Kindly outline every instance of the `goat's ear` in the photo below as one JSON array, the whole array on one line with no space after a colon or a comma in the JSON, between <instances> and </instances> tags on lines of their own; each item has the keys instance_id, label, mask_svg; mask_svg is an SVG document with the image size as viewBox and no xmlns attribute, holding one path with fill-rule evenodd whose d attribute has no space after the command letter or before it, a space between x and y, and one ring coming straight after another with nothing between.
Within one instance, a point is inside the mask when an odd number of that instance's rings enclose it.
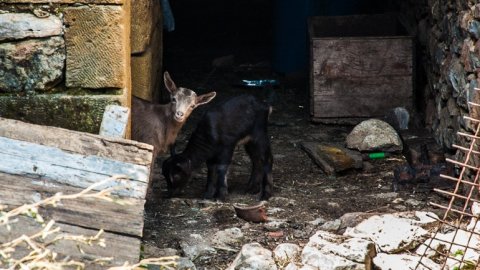
<instances>
[{"instance_id":1,"label":"goat's ear","mask_svg":"<svg viewBox=\"0 0 480 270\"><path fill-rule=\"evenodd\" d=\"M197 106L202 105L208 103L216 96L216 92L212 91L214 92L207 93L196 97L196 104Z\"/></svg>"},{"instance_id":2,"label":"goat's ear","mask_svg":"<svg viewBox=\"0 0 480 270\"><path fill-rule=\"evenodd\" d=\"M169 71L165 71L164 74L164 83L167 89L170 93L173 93L177 91L177 88L174 82L171 78L169 73L167 72Z\"/></svg>"}]
</instances>

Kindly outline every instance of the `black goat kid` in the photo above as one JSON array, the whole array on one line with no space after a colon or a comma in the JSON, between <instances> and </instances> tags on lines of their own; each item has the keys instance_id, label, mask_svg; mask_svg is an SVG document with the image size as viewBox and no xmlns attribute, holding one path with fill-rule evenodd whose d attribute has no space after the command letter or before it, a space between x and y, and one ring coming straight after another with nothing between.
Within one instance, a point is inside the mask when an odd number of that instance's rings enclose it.
<instances>
[{"instance_id":1,"label":"black goat kid","mask_svg":"<svg viewBox=\"0 0 480 270\"><path fill-rule=\"evenodd\" d=\"M206 112L193 133L184 151L165 160L162 167L162 172L167 182L169 192L171 196L185 186L191 177L193 171L205 161L208 169L207 184L204 198L209 199L216 198L220 200L225 200L228 193L228 188L226 175L236 146L243 143L251 161L252 165L251 174L247 188L247 193L260 193L259 199L266 200L272 195L273 184L272 171L273 158L267 129L268 119L271 109L270 105L257 99L251 95L242 95L230 99L211 108Z\"/></svg>"}]
</instances>

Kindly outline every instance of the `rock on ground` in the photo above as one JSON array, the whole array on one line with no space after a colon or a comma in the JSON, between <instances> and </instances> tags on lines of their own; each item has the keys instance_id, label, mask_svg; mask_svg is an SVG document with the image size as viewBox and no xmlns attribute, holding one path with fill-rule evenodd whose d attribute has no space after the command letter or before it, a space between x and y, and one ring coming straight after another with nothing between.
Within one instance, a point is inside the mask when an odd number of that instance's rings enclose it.
<instances>
[{"instance_id":1,"label":"rock on ground","mask_svg":"<svg viewBox=\"0 0 480 270\"><path fill-rule=\"evenodd\" d=\"M298 245L291 243L282 243L277 246L273 252L274 256L274 258L278 261L287 261L291 262L295 261L295 259L299 257L301 250L301 249Z\"/></svg>"},{"instance_id":2,"label":"rock on ground","mask_svg":"<svg viewBox=\"0 0 480 270\"><path fill-rule=\"evenodd\" d=\"M201 235L197 234L191 234L180 242L180 245L182 249L183 253L187 257L191 260L193 260L201 256L212 254L216 253L216 250L212 247L209 244Z\"/></svg>"},{"instance_id":3,"label":"rock on ground","mask_svg":"<svg viewBox=\"0 0 480 270\"><path fill-rule=\"evenodd\" d=\"M226 270L276 270L278 269L272 256L272 252L269 250L264 248L258 243L251 243L243 246L240 252L237 256L234 261Z\"/></svg>"},{"instance_id":4,"label":"rock on ground","mask_svg":"<svg viewBox=\"0 0 480 270\"><path fill-rule=\"evenodd\" d=\"M240 241L244 236L241 230L241 229L234 227L235 228L224 229L226 230L219 231L213 235L213 237L211 241L214 246L225 247L227 247L236 243Z\"/></svg>"},{"instance_id":5,"label":"rock on ground","mask_svg":"<svg viewBox=\"0 0 480 270\"><path fill-rule=\"evenodd\" d=\"M348 228L344 234L346 236L355 237L359 237L372 240L377 246L380 251L387 253L397 253L403 251L412 249L418 246L425 239L429 236L429 232L418 225L418 221L412 219L400 217L392 214L387 214L380 216L373 216L363 221L354 228Z\"/></svg>"},{"instance_id":6,"label":"rock on ground","mask_svg":"<svg viewBox=\"0 0 480 270\"><path fill-rule=\"evenodd\" d=\"M416 268L418 263L420 259L420 256L411 255L407 254L392 254L380 253L372 260L376 268L380 270L403 270L408 269L427 270L440 270L442 267L431 260L427 258L423 258L421 261L422 265Z\"/></svg>"},{"instance_id":7,"label":"rock on ground","mask_svg":"<svg viewBox=\"0 0 480 270\"><path fill-rule=\"evenodd\" d=\"M386 122L376 119L370 119L362 122L353 128L350 134L347 135L346 140L347 148L356 149L360 151L375 151L398 152L402 151L403 145L400 137L393 127Z\"/></svg>"},{"instance_id":8,"label":"rock on ground","mask_svg":"<svg viewBox=\"0 0 480 270\"><path fill-rule=\"evenodd\" d=\"M417 255L425 255L429 258L437 256L436 250L451 250L451 254L458 254L461 258L463 255L464 261L468 261L479 262L480 254L477 250L480 245L480 237L477 235L465 230L459 230L456 232L454 231L443 234L441 233L437 233L434 238L430 238L425 241L425 245L420 246L416 251ZM455 269L455 267L460 267L459 262L452 258L448 258L446 264L449 269ZM454 243L451 247L446 243ZM427 251L427 245L430 246Z\"/></svg>"},{"instance_id":9,"label":"rock on ground","mask_svg":"<svg viewBox=\"0 0 480 270\"><path fill-rule=\"evenodd\" d=\"M359 238L351 238L338 235L323 231L318 231L315 235L311 237L308 243L303 250L301 256L303 264L315 267L321 267L322 270L335 269L371 269L371 265L372 259L375 255L375 245L371 241Z\"/></svg>"}]
</instances>

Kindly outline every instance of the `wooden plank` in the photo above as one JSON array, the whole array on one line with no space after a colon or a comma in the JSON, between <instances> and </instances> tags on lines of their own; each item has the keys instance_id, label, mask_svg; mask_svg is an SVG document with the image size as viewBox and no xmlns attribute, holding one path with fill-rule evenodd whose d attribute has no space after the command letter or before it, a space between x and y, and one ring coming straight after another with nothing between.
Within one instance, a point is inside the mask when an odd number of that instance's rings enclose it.
<instances>
[{"instance_id":1,"label":"wooden plank","mask_svg":"<svg viewBox=\"0 0 480 270\"><path fill-rule=\"evenodd\" d=\"M43 179L47 179L77 187L85 188L95 183L114 175L125 175L132 181L128 181L129 189L124 189L116 190L112 193L125 196L129 196L137 198L144 198L146 194L146 190L150 175L150 169L146 166L127 163L92 155L88 156L67 152L57 148L40 145L33 143L0 137L0 171L16 175L36 176ZM120 185L125 184L125 181L119 182L112 181L98 187L97 190Z\"/></svg>"},{"instance_id":2,"label":"wooden plank","mask_svg":"<svg viewBox=\"0 0 480 270\"><path fill-rule=\"evenodd\" d=\"M105 269L105 267L96 267L91 263L96 259L109 257L114 259L106 266L121 265L125 261L136 262L139 260L141 240L139 238L126 236L105 232L102 236L105 240L106 247L95 245L80 244L79 242L62 240L48 247L58 253L60 258L68 256L73 259L80 260L86 264L86 269ZM6 226L0 226L0 243L6 243L22 235L32 235L42 230L41 224L39 224L30 218L19 216L17 221L11 225L11 231L7 230ZM95 236L99 230L92 230L66 224L57 223L57 226L61 228L61 233L76 235ZM23 255L30 251L24 249L15 254L18 256ZM50 241L53 237L49 236L45 242Z\"/></svg>"},{"instance_id":3,"label":"wooden plank","mask_svg":"<svg viewBox=\"0 0 480 270\"><path fill-rule=\"evenodd\" d=\"M97 229L103 229L107 231L134 236L141 237L143 233L143 222L144 206L145 200L123 197L119 198L127 204L123 205L112 202L90 198L81 198L73 200L64 200L55 207L41 208L40 213L45 219L52 219L58 222L73 224L86 228ZM82 189L30 177L12 175L0 172L0 205L6 205L10 209L26 204L34 203L51 196L59 192L63 194L72 194L80 192Z\"/></svg>"},{"instance_id":4,"label":"wooden plank","mask_svg":"<svg viewBox=\"0 0 480 270\"><path fill-rule=\"evenodd\" d=\"M126 175L126 180L113 180L97 188L97 190L109 187L118 188L112 191L119 199L131 204L123 205L92 198L83 198L61 201L57 207L40 207L40 215L64 224L62 231L78 234L95 234L98 229L106 229L107 247L81 245L82 253L76 243L68 241L56 244L54 248L61 254L87 262L100 257L114 257L115 264L121 264L126 260L137 263L140 252L140 241L143 231L143 218L145 198L150 179L153 162L153 146L128 140L107 137L52 127L29 124L18 121L0 118L0 204L5 205L10 209L16 206L35 202L59 192L66 194L74 194L92 185L115 175ZM21 218L12 226L20 235L39 229L37 225ZM6 241L12 235L4 230L4 225L0 230L0 243ZM86 269L97 268L88 264Z\"/></svg>"},{"instance_id":5,"label":"wooden plank","mask_svg":"<svg viewBox=\"0 0 480 270\"><path fill-rule=\"evenodd\" d=\"M381 116L390 109L400 106L410 109L412 107L413 85L413 78L412 39L404 37L380 37L348 38L313 38L311 51L313 56L311 66L311 112L314 119L323 118L346 117L357 118Z\"/></svg>"},{"instance_id":6,"label":"wooden plank","mask_svg":"<svg viewBox=\"0 0 480 270\"><path fill-rule=\"evenodd\" d=\"M309 18L309 33L311 37L351 37L394 36L398 37L406 34L406 32L401 26L395 13L386 13L382 14L355 15L341 16L314 16Z\"/></svg>"},{"instance_id":7,"label":"wooden plank","mask_svg":"<svg viewBox=\"0 0 480 270\"><path fill-rule=\"evenodd\" d=\"M313 67L314 75L328 78L362 77L393 76L412 75L412 40L407 38L381 37L375 38L317 38L312 41L314 50L313 61Z\"/></svg>"},{"instance_id":8,"label":"wooden plank","mask_svg":"<svg viewBox=\"0 0 480 270\"><path fill-rule=\"evenodd\" d=\"M397 107L404 107L408 109L412 107L412 93L408 91L398 91L399 87L405 89L409 87L410 82L409 77L397 77L391 81L394 85L389 83L379 84L374 87L368 85L346 81L334 81L327 85L323 85L318 88L323 90L313 94L313 108L316 117L322 117L326 118L333 117L363 117L365 118L385 115L388 110Z\"/></svg>"},{"instance_id":9,"label":"wooden plank","mask_svg":"<svg viewBox=\"0 0 480 270\"><path fill-rule=\"evenodd\" d=\"M123 139L103 137L99 135L80 132L54 127L36 125L0 117L0 137L4 137L17 140L31 142L47 146L55 147L65 151L85 155L94 155L100 157L104 157L128 163L147 166L151 169L152 161L152 154L153 146L144 143Z\"/></svg>"},{"instance_id":10,"label":"wooden plank","mask_svg":"<svg viewBox=\"0 0 480 270\"><path fill-rule=\"evenodd\" d=\"M100 128L99 135L117 138L125 138L126 130L127 129L130 112L130 109L127 107L116 105L108 105L105 110L103 116Z\"/></svg>"}]
</instances>

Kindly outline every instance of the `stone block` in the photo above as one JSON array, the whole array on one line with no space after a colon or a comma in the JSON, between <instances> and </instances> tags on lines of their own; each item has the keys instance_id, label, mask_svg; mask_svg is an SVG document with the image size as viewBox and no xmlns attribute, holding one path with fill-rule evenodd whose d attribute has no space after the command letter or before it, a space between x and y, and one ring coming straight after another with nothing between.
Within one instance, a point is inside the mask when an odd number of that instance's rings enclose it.
<instances>
[{"instance_id":1,"label":"stone block","mask_svg":"<svg viewBox=\"0 0 480 270\"><path fill-rule=\"evenodd\" d=\"M28 13L7 13L3 14L0 14L0 41L7 40L14 40L23 39L29 37L46 37L59 35L63 34L63 25L61 19L53 15L44 18L40 18Z\"/></svg>"},{"instance_id":2,"label":"stone block","mask_svg":"<svg viewBox=\"0 0 480 270\"><path fill-rule=\"evenodd\" d=\"M124 105L125 99L123 95L74 95L76 96L57 94L44 94L46 95L18 96L13 97L9 95L0 96L0 114L2 117L14 119L36 124L55 126L80 131L88 132L98 134L104 111L108 104Z\"/></svg>"},{"instance_id":3,"label":"stone block","mask_svg":"<svg viewBox=\"0 0 480 270\"><path fill-rule=\"evenodd\" d=\"M132 93L135 96L150 101L157 101L159 97L159 90L163 84L162 67L162 30L154 31L154 35L151 44L143 54L139 55L133 55L131 59Z\"/></svg>"},{"instance_id":4,"label":"stone block","mask_svg":"<svg viewBox=\"0 0 480 270\"><path fill-rule=\"evenodd\" d=\"M65 46L63 37L52 37L45 39L31 39L19 42L12 42L0 43L0 90L8 93L31 92L37 90L48 90L62 79L64 66L65 54Z\"/></svg>"},{"instance_id":5,"label":"stone block","mask_svg":"<svg viewBox=\"0 0 480 270\"><path fill-rule=\"evenodd\" d=\"M132 54L144 53L150 45L155 31L161 35L162 27L162 13L160 1L156 0L132 0L131 7L132 7L131 26L131 34L130 41ZM154 47L158 50L161 46L159 47Z\"/></svg>"},{"instance_id":6,"label":"stone block","mask_svg":"<svg viewBox=\"0 0 480 270\"><path fill-rule=\"evenodd\" d=\"M121 6L84 6L80 7L69 7L65 8L65 21L66 25L65 38L67 48L66 69L66 87L93 88L122 88L127 87L129 78L128 74L129 68L129 58L130 52L129 47L128 10Z\"/></svg>"}]
</instances>

